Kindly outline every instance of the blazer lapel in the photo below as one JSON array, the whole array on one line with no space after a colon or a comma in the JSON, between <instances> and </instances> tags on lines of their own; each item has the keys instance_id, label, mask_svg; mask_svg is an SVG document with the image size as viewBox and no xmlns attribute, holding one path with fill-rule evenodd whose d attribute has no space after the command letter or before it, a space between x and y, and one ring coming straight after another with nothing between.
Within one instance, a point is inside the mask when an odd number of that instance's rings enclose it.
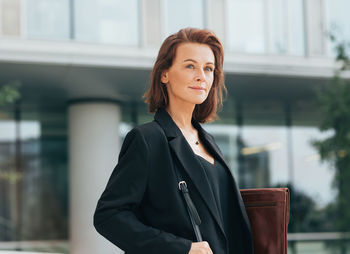
<instances>
[{"instance_id":1,"label":"blazer lapel","mask_svg":"<svg viewBox=\"0 0 350 254\"><path fill-rule=\"evenodd\" d=\"M176 156L178 160L187 174L190 178L197 189L209 210L210 211L222 232L225 236L225 232L220 217L218 208L216 204L214 196L207 178L203 170L195 170L202 167L201 163L199 161L196 157L192 149L182 134L180 130L174 122L168 113L162 108L159 108L155 116L155 120L160 124L169 140L169 146Z\"/></svg>"},{"instance_id":2,"label":"blazer lapel","mask_svg":"<svg viewBox=\"0 0 350 254\"><path fill-rule=\"evenodd\" d=\"M193 120L192 123L194 126L198 131L200 139L205 143L206 148L208 148L210 153L215 157L219 159L220 161L228 171L232 179L233 187L237 195L240 208L244 221L251 235L251 229L249 219L246 212L244 203L240 193L240 191L234 178L219 148L216 144L214 138L205 131L199 123Z\"/></svg>"}]
</instances>

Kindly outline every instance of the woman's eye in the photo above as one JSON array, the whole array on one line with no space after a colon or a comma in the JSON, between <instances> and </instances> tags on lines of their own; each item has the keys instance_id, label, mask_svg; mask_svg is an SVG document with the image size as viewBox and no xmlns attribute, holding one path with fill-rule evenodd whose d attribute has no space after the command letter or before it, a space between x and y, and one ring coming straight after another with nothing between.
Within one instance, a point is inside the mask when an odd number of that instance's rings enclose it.
<instances>
[{"instance_id":1,"label":"woman's eye","mask_svg":"<svg viewBox=\"0 0 350 254\"><path fill-rule=\"evenodd\" d=\"M206 67L205 70L208 71L212 72L213 70L213 68L211 67Z\"/></svg>"},{"instance_id":2,"label":"woman's eye","mask_svg":"<svg viewBox=\"0 0 350 254\"><path fill-rule=\"evenodd\" d=\"M187 65L186 68L193 69L195 67L191 64L189 65Z\"/></svg>"}]
</instances>

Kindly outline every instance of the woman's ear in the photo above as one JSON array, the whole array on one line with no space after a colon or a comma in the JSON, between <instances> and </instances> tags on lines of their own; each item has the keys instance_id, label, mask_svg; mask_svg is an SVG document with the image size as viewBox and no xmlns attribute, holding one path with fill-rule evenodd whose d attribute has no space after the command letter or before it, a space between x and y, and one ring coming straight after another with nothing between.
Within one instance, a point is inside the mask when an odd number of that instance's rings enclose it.
<instances>
[{"instance_id":1,"label":"woman's ear","mask_svg":"<svg viewBox=\"0 0 350 254\"><path fill-rule=\"evenodd\" d=\"M161 81L163 84L167 84L168 82L168 71L166 70L162 72L161 77Z\"/></svg>"}]
</instances>

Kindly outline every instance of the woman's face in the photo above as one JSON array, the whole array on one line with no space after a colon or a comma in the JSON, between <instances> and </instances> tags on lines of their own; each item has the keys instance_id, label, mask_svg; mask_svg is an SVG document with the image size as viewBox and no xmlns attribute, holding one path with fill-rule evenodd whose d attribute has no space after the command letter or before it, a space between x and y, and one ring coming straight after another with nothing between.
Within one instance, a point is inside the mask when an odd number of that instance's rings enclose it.
<instances>
[{"instance_id":1,"label":"woman's face","mask_svg":"<svg viewBox=\"0 0 350 254\"><path fill-rule=\"evenodd\" d=\"M191 43L181 43L176 50L176 54L171 67L162 73L161 82L166 84L169 98L169 101L173 103L196 104L200 104L204 102L208 95L213 83L214 78L215 58L211 49L207 44Z\"/></svg>"}]
</instances>

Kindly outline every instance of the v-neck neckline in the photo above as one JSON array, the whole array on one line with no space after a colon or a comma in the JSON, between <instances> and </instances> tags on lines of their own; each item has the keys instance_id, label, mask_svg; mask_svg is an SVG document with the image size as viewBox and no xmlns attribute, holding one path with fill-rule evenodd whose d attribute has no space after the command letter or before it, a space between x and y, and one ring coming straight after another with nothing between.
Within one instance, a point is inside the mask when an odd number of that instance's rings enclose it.
<instances>
[{"instance_id":1,"label":"v-neck neckline","mask_svg":"<svg viewBox=\"0 0 350 254\"><path fill-rule=\"evenodd\" d=\"M212 163L200 155L196 154L195 155L199 157L211 165L211 166L215 166L215 159L214 157L214 162Z\"/></svg>"}]
</instances>

